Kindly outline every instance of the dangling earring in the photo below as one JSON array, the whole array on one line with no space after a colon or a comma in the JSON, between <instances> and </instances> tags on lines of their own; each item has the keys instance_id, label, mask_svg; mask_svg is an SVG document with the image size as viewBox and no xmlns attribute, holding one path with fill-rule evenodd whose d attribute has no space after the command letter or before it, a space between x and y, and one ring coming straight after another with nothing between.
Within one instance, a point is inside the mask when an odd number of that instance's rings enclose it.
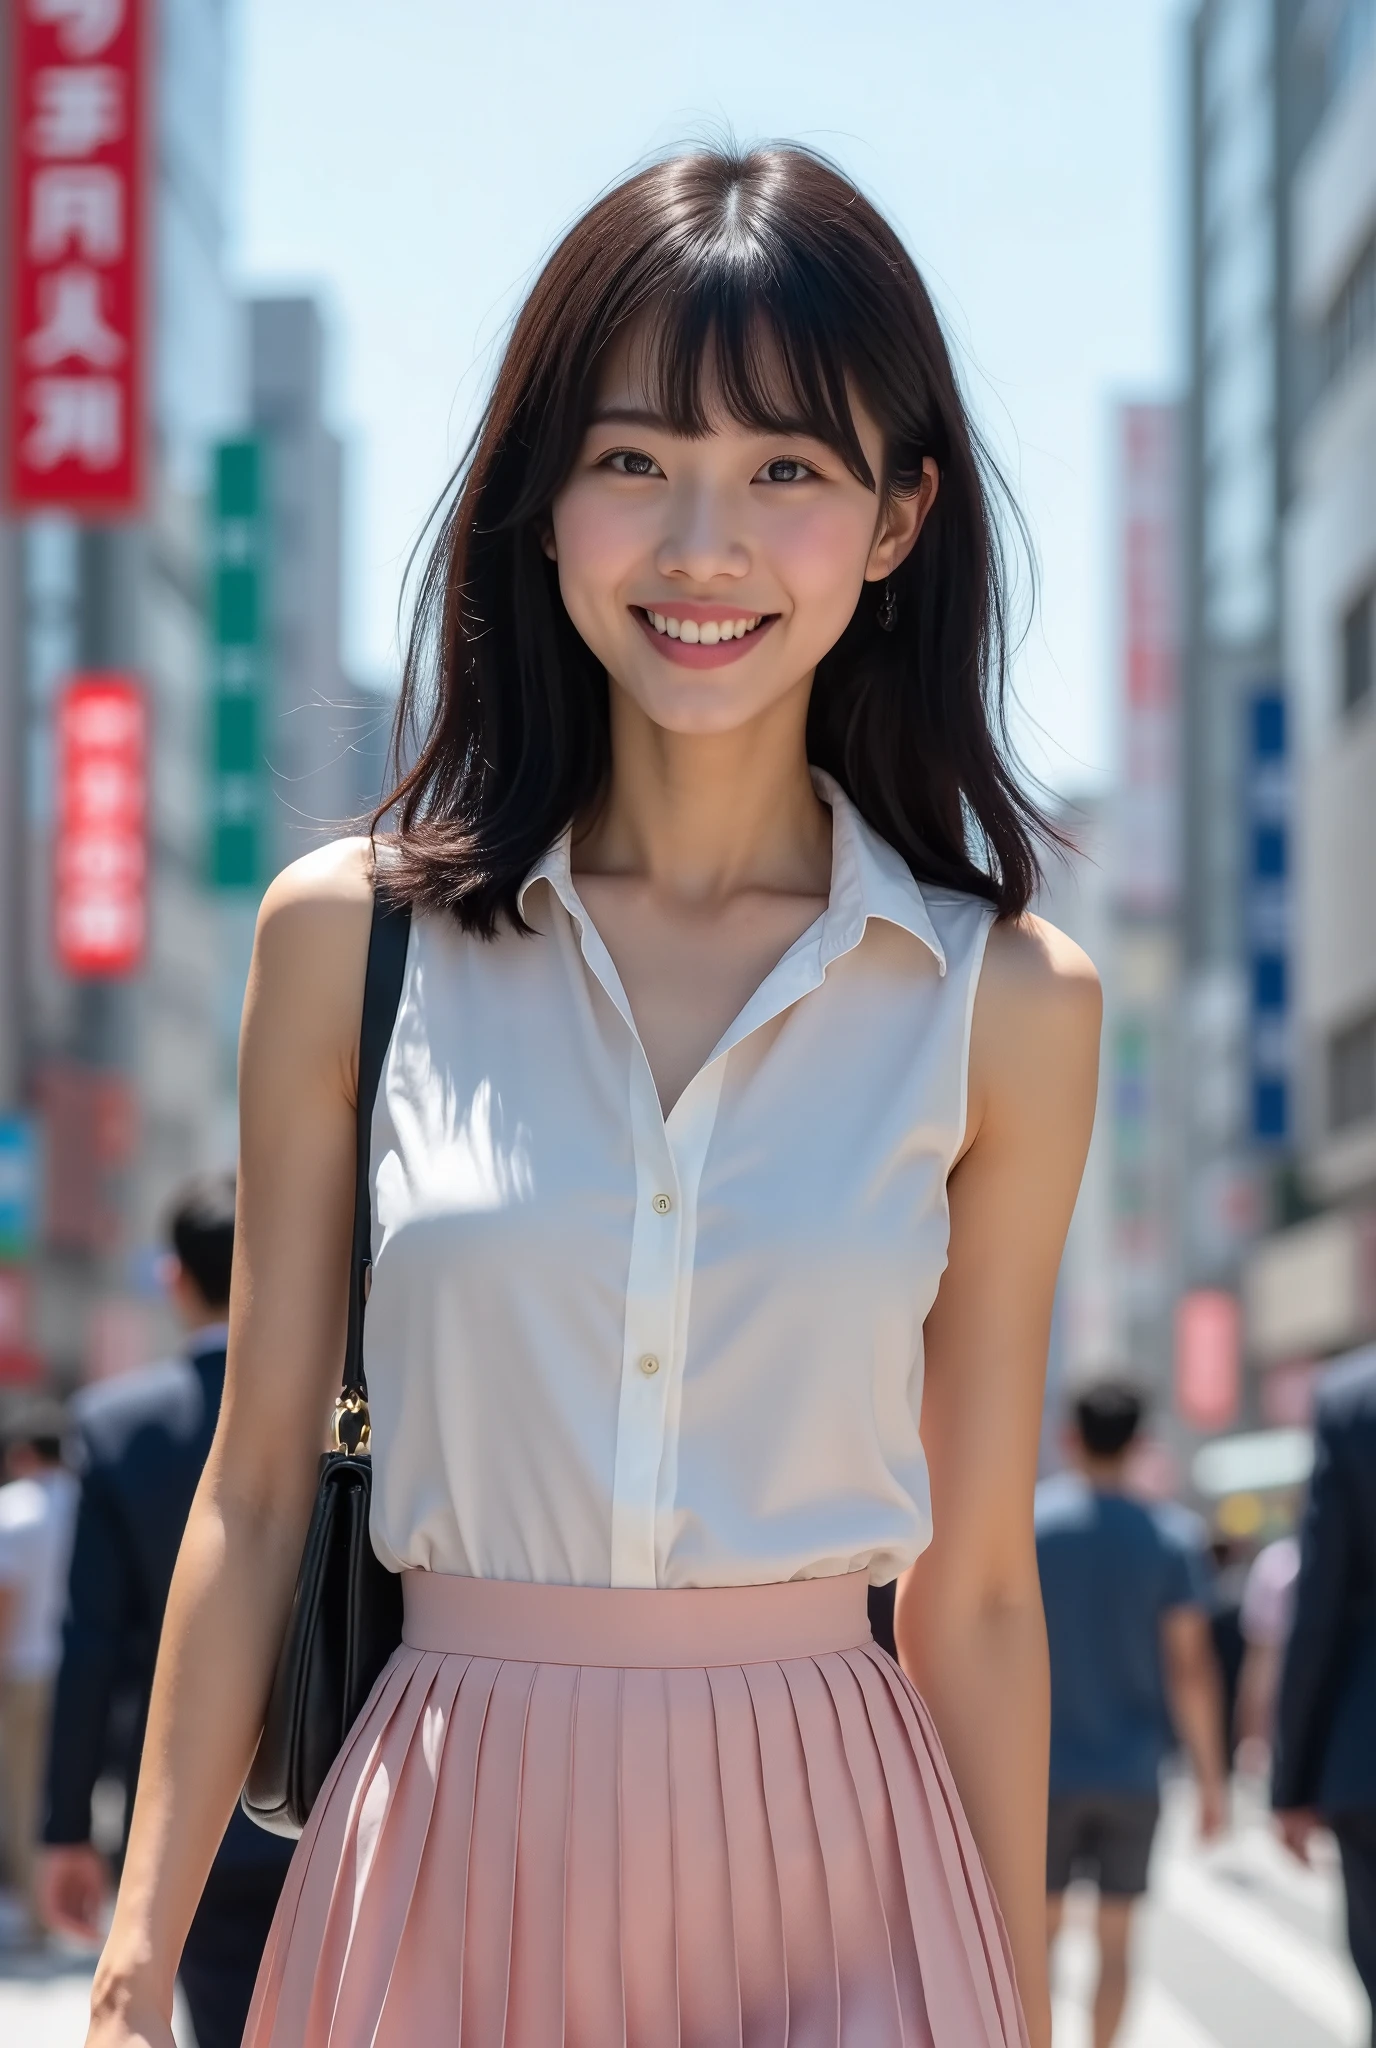
<instances>
[{"instance_id":1,"label":"dangling earring","mask_svg":"<svg viewBox=\"0 0 1376 2048\"><path fill-rule=\"evenodd\" d=\"M878 626L886 633L891 633L895 628L898 612L897 598L892 588L891 581L886 577L877 615Z\"/></svg>"}]
</instances>

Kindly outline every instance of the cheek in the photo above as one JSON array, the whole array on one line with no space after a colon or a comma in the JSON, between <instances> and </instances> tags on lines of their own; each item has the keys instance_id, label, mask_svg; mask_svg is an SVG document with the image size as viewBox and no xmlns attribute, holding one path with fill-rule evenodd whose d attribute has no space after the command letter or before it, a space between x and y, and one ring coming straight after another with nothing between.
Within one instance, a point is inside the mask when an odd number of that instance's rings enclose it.
<instances>
[{"instance_id":1,"label":"cheek","mask_svg":"<svg viewBox=\"0 0 1376 2048\"><path fill-rule=\"evenodd\" d=\"M553 508L552 523L561 585L567 600L596 605L599 600L612 597L644 551L643 519L637 520L630 508L611 502L605 494L573 488L565 492Z\"/></svg>"},{"instance_id":2,"label":"cheek","mask_svg":"<svg viewBox=\"0 0 1376 2048\"><path fill-rule=\"evenodd\" d=\"M843 610L848 618L861 587L873 537L873 511L868 502L860 509L846 505L822 505L782 517L772 538L775 561L799 613Z\"/></svg>"}]
</instances>

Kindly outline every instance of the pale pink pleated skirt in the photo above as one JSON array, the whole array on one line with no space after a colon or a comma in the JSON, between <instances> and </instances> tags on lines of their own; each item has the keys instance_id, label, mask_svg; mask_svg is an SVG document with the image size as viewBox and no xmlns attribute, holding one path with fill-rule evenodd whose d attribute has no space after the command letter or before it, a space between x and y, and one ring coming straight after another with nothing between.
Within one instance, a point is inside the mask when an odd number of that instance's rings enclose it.
<instances>
[{"instance_id":1,"label":"pale pink pleated skirt","mask_svg":"<svg viewBox=\"0 0 1376 2048\"><path fill-rule=\"evenodd\" d=\"M263 1959L244 2048L1023 2048L1026 2038L1001 1918L923 1701L869 1634L862 1575L739 1589L664 1591L575 1589L476 1581L414 1571L405 1575L405 1635L341 1753L298 1846Z\"/></svg>"}]
</instances>

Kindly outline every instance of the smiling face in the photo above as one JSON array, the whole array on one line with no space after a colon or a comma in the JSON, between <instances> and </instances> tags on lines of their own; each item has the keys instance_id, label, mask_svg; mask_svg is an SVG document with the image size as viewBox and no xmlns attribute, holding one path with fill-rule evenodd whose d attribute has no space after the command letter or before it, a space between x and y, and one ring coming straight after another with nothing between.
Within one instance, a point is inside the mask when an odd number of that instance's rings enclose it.
<instances>
[{"instance_id":1,"label":"smiling face","mask_svg":"<svg viewBox=\"0 0 1376 2048\"><path fill-rule=\"evenodd\" d=\"M936 490L935 466L928 463L918 495L887 501L857 478L835 450L805 434L763 430L732 419L720 403L708 405L709 432L695 439L676 433L655 405L644 368L646 351L633 334L611 354L599 386L594 414L572 473L553 502L547 551L557 563L562 597L575 627L618 687L656 726L682 734L722 733L744 725L791 696L805 702L816 666L846 630L865 581L886 577L910 549ZM873 475L883 476L883 437L877 425L854 403L855 428Z\"/></svg>"}]
</instances>

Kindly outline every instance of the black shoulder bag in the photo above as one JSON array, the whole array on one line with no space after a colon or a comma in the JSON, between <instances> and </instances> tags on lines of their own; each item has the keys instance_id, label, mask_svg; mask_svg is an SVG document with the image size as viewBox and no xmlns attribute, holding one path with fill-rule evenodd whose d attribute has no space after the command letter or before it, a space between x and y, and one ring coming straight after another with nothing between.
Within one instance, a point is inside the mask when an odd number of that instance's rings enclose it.
<instances>
[{"instance_id":1,"label":"black shoulder bag","mask_svg":"<svg viewBox=\"0 0 1376 2048\"><path fill-rule=\"evenodd\" d=\"M373 1105L400 998L411 912L375 893L361 1024L357 1100L356 1179L346 1346L341 1391L334 1410L331 1447L321 1457L316 1499L259 1744L240 1800L245 1813L263 1828L286 1837L299 1835L334 1759L384 1665L401 1640L402 1600L399 1576L381 1565L368 1536L371 1493L370 1423L363 1363L363 1322L371 1275L370 1153Z\"/></svg>"}]
</instances>

